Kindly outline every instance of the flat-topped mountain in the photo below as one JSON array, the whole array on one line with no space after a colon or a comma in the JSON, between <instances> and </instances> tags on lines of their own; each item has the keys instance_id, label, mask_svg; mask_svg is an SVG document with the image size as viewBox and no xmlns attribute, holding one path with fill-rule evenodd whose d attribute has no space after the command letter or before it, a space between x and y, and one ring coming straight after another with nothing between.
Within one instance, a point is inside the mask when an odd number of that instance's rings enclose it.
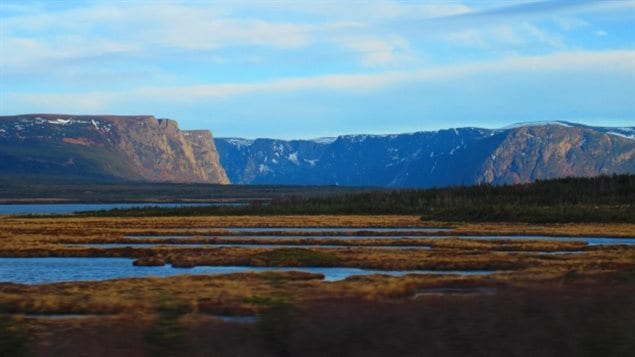
<instances>
[{"instance_id":1,"label":"flat-topped mountain","mask_svg":"<svg viewBox=\"0 0 635 357\"><path fill-rule=\"evenodd\" d=\"M350 135L312 140L295 140L220 138L215 139L222 163L231 181L235 183L252 184L307 184L404 187L429 187L481 183L519 183L566 176L591 176L616 173L635 173L635 128L615 128L593 127L563 122L522 123L502 129L465 128L391 135Z\"/></svg>"},{"instance_id":2,"label":"flat-topped mountain","mask_svg":"<svg viewBox=\"0 0 635 357\"><path fill-rule=\"evenodd\" d=\"M519 183L568 176L589 176L618 173L635 173L635 128L617 128L593 127L563 122L525 123L499 129L464 128L390 135L350 135L312 140L294 140L221 138L213 139L209 130L184 131L179 129L175 121L147 116L64 115L60 114L29 114L0 117L0 177L63 178L81 178L93 181L122 180L161 182L204 183L330 185L401 187L435 187L480 183Z\"/></svg>"},{"instance_id":3,"label":"flat-topped mountain","mask_svg":"<svg viewBox=\"0 0 635 357\"><path fill-rule=\"evenodd\" d=\"M220 164L211 132L207 130L191 131L180 130L176 122L169 119L157 119L153 116L66 115L60 114L30 114L13 116L0 116L0 171L2 175L77 178L96 180L130 180L160 182L205 183L229 184L225 171Z\"/></svg>"}]
</instances>

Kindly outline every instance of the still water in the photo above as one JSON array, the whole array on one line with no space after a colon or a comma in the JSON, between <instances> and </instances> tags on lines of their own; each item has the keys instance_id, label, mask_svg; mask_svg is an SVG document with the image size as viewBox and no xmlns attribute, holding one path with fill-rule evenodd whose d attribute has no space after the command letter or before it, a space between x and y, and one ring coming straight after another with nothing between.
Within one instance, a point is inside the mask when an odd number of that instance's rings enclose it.
<instances>
[{"instance_id":1,"label":"still water","mask_svg":"<svg viewBox=\"0 0 635 357\"><path fill-rule=\"evenodd\" d=\"M222 274L273 271L297 271L320 274L324 275L326 281L335 281L345 279L351 276L360 275L381 274L395 276L400 276L408 274L447 274L470 275L482 275L494 273L494 271L483 271L479 270L471 271L425 271L421 270L409 271L389 271L354 268L330 267L259 267L237 266L200 266L187 269L175 268L169 265L156 267L133 266L132 259L124 258L48 258L0 258L0 282L7 282L29 284L50 283L68 281L94 281L112 279L156 276L161 277L179 275Z\"/></svg>"},{"instance_id":2,"label":"still water","mask_svg":"<svg viewBox=\"0 0 635 357\"><path fill-rule=\"evenodd\" d=\"M404 238L413 239L440 239L455 238L468 239L491 240L529 240L550 241L573 242L584 242L589 245L635 245L635 237L624 238L604 237L574 237L521 235L517 236L501 235L491 235L469 236L460 235L452 236L413 236L405 235L383 236L339 236L335 235L327 236L290 236L282 235L246 236L242 237L236 236L226 236L218 235L214 236L196 235L130 235L125 238L142 239L156 238L159 239L178 239L205 238L221 237L224 239L290 239L330 239L345 240L368 239L400 239Z\"/></svg>"},{"instance_id":3,"label":"still water","mask_svg":"<svg viewBox=\"0 0 635 357\"><path fill-rule=\"evenodd\" d=\"M147 207L173 208L180 207L215 206L222 206L229 205L234 206L241 203L144 203L141 202L137 203L79 203L57 204L0 204L0 215L14 215L37 214L65 214L89 211L138 208Z\"/></svg>"},{"instance_id":4,"label":"still water","mask_svg":"<svg viewBox=\"0 0 635 357\"><path fill-rule=\"evenodd\" d=\"M67 244L67 246L77 246L93 248L155 248L160 246L174 248L172 247L185 248L212 248L227 247L250 248L265 248L269 249L276 248L300 248L309 249L313 248L328 249L365 248L374 249L432 249L428 246L406 245L381 245L371 246L349 245L334 245L322 244L318 245L296 244L230 244L224 243L204 244L194 243L190 244L184 243L172 244L150 243L83 243L79 244Z\"/></svg>"},{"instance_id":5,"label":"still water","mask_svg":"<svg viewBox=\"0 0 635 357\"><path fill-rule=\"evenodd\" d=\"M253 232L262 233L271 233L271 234L287 232L366 232L442 232L451 231L451 228L431 227L401 227L397 228L385 227L233 227L224 229L230 232L236 233L249 233Z\"/></svg>"}]
</instances>

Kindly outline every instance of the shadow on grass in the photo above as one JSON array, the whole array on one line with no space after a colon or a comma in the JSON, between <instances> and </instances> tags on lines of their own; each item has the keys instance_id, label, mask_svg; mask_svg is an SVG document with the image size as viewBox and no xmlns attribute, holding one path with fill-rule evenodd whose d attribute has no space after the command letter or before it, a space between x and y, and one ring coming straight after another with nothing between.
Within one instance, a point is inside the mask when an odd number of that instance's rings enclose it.
<instances>
[{"instance_id":1,"label":"shadow on grass","mask_svg":"<svg viewBox=\"0 0 635 357\"><path fill-rule=\"evenodd\" d=\"M4 306L0 304L0 356L13 356L17 357L26 356L31 356L32 354L29 349L29 339L23 331L21 326L10 316L6 314Z\"/></svg>"},{"instance_id":2,"label":"shadow on grass","mask_svg":"<svg viewBox=\"0 0 635 357\"><path fill-rule=\"evenodd\" d=\"M188 307L180 304L168 298L164 298L160 303L158 310L158 317L152 326L144 332L144 337L145 349L148 356L179 356L187 354L190 346L186 331L180 320L183 315L189 312Z\"/></svg>"}]
</instances>

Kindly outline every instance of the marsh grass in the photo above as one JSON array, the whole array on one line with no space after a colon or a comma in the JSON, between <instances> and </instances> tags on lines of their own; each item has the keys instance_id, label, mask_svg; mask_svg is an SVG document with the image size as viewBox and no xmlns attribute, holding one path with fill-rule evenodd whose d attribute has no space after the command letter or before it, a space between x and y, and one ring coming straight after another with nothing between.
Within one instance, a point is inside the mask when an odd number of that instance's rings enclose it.
<instances>
[{"instance_id":1,"label":"marsh grass","mask_svg":"<svg viewBox=\"0 0 635 357\"><path fill-rule=\"evenodd\" d=\"M178 248L169 245L185 240L169 240L166 245L150 248L91 248L65 245L69 243L81 243L159 241L152 239L129 239L124 236L145 232L180 231L184 229L219 229L223 227L334 227L408 227L439 226L439 222L421 222L418 216L326 216L285 216L106 218L0 218L0 256L11 257L53 256L64 257L129 257L148 264L170 264L183 267L204 265L285 266L321 266L371 268L382 270L499 270L493 277L425 276L407 276L396 278L378 276L350 278L337 283L324 283L321 275L298 273L234 274L226 276L186 276L167 278L126 279L102 282L76 282L31 286L15 284L0 284L0 301L5 302L5 309L14 313L52 313L125 314L133 311L144 316L154 316L162 296L167 295L193 313L201 312L224 315L250 315L263 313L273 304L258 301L256 297L267 299L283 296L295 306L335 296L366 301L383 301L387 299L403 299L413 295L418 288L452 282L457 285L490 283L511 285L517 280L524 284L534 281L562 282L572 277L572 271L581 276L609 272L621 272L621 279L628 282L635 267L635 247L623 246L588 247L581 243L569 242L458 239L450 237L435 239L426 238L389 240L383 239L355 239L355 245L345 249L326 249L303 244L320 243L351 245L346 239L282 238L258 240L267 244L298 243L296 248L246 248L242 247ZM502 234L632 236L635 229L633 224L560 224L538 225L511 223L489 223L465 224L453 223L454 234ZM222 242L255 243L253 238L220 236L212 239L194 236L186 242ZM411 245L426 245L433 249L384 249L371 247L378 244ZM541 254L542 251L584 251L580 254Z\"/></svg>"},{"instance_id":2,"label":"marsh grass","mask_svg":"<svg viewBox=\"0 0 635 357\"><path fill-rule=\"evenodd\" d=\"M317 238L306 237L253 239L248 236L219 236L212 238L196 236L174 239L146 238L125 238L140 232L162 234L165 230L177 232L192 228L215 229L221 233L223 227L299 227L303 226L322 227L407 227L440 226L439 222L421 222L417 216L256 216L210 217L98 218L41 218L37 219L1 218L0 257L126 257L134 259L141 265L159 265L166 263L185 268L201 265L290 266L334 266L400 270L426 269L437 270L453 269L506 270L520 270L535 267L557 271L564 269L618 269L628 264L633 247L591 247L579 242L516 240L485 240L452 238L451 234L513 235L632 236L635 229L633 224L561 224L539 225L512 223L451 224L454 230L445 238L426 238L425 234L417 238L385 239L379 236L373 239ZM101 243L126 243L132 247L118 248L87 247L73 244L96 244ZM415 249L381 249L379 245L431 247L431 250ZM572 255L547 255L539 252L580 251L584 253ZM201 248L174 246L180 243L207 244ZM318 244L339 245L346 249L323 249ZM135 243L161 243L154 247L135 247ZM276 248L276 244L298 245L296 248ZM215 247L214 244L236 243L230 247ZM257 245L272 244L274 248L262 248ZM254 244L253 248L242 247L241 244Z\"/></svg>"},{"instance_id":3,"label":"marsh grass","mask_svg":"<svg viewBox=\"0 0 635 357\"><path fill-rule=\"evenodd\" d=\"M31 285L0 283L0 298L6 313L0 316L0 340L18 355L28 347L39 355L69 355L105 353L131 355L190 355L243 356L383 355L398 354L463 356L477 350L492 356L533 356L555 351L563 355L626 355L633 350L633 282L635 278L635 246L587 246L578 242L457 239L453 235L496 235L633 236L634 224L583 224L451 223L453 229L445 238L387 239L355 239L355 247L347 239L284 238L258 239L261 244L298 244L293 248L232 247L176 248L175 243L258 243L248 236L201 237L204 232L223 232L222 227L254 227L407 227L440 226L439 222L421 222L418 216L324 216L271 216L112 218L0 218L0 256L17 257L47 256L128 257L146 264L168 264L185 267L203 265L314 266L358 267L391 270L498 270L490 276L430 275L411 274L396 278L382 275L358 276L335 282L324 282L319 274L280 272L168 277ZM495 288L496 294L480 296L425 296L414 299L417 291L428 289L474 289ZM86 314L98 316L85 319L50 321L16 319L5 314ZM66 245L72 243L160 242L165 244L150 248L92 248ZM157 238L130 239L125 236L146 233L185 232L194 235L188 239L161 240ZM255 325L243 326L207 318L208 314L227 316L259 316ZM372 246L389 244L429 246L433 249L383 249ZM349 246L343 249L324 249L310 244L321 243ZM583 251L579 254L540 254L544 251Z\"/></svg>"},{"instance_id":4,"label":"marsh grass","mask_svg":"<svg viewBox=\"0 0 635 357\"><path fill-rule=\"evenodd\" d=\"M575 272L566 279L545 279L534 275L529 279L516 276L460 277L409 276L402 278L368 276L327 284L291 279L283 274L267 277L256 274L242 275L233 279L202 277L189 280L185 285L170 279L153 279L137 281L131 286L129 281L113 281L98 287L103 291L116 287L123 292L132 289L153 291L156 287L158 296L170 296L171 302L146 295L146 302L151 302L147 314L121 318L81 319L71 322L38 320L30 321L27 329L34 337L32 347L38 351L54 351L56 355L73 355L99 351L129 355L154 354L156 346L172 341L162 352L199 356L275 356L280 355L303 356L344 355L357 356L380 355L427 355L462 356L477 353L490 356L581 355L628 356L635 346L633 335L635 306L633 284L616 280L616 273L595 273ZM251 303L261 307L256 325L240 325L209 319L188 312L192 307L185 296L178 293L186 286L193 289L189 296L212 296L212 291L202 287L229 284L241 280L244 289L257 284L257 289L245 291L237 303ZM465 288L496 287L496 294L472 296L427 296L411 299L417 288ZM181 352L174 348L188 342ZM230 290L241 289L235 284Z\"/></svg>"},{"instance_id":5,"label":"marsh grass","mask_svg":"<svg viewBox=\"0 0 635 357\"><path fill-rule=\"evenodd\" d=\"M251 264L257 266L261 265L264 266L333 266L337 265L340 261L339 257L334 253L327 251L322 251L305 249L291 248L282 248L255 254L251 258Z\"/></svg>"},{"instance_id":6,"label":"marsh grass","mask_svg":"<svg viewBox=\"0 0 635 357\"><path fill-rule=\"evenodd\" d=\"M22 325L6 313L4 306L0 303L0 356L11 356L22 357L31 356L32 354L29 348L30 340L26 334Z\"/></svg>"},{"instance_id":7,"label":"marsh grass","mask_svg":"<svg viewBox=\"0 0 635 357\"><path fill-rule=\"evenodd\" d=\"M153 356L179 356L188 353L190 349L187 337L186 330L181 321L182 317L190 310L188 306L179 303L168 296L162 296L160 300L157 304L158 309L154 323L144 332L144 343L147 354Z\"/></svg>"}]
</instances>

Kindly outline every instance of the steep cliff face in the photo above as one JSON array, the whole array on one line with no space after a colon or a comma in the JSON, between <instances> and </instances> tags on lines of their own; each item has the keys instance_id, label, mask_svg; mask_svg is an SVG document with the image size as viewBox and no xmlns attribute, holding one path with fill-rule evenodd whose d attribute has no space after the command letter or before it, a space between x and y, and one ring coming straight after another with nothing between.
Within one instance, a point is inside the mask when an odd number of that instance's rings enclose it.
<instances>
[{"instance_id":1,"label":"steep cliff face","mask_svg":"<svg viewBox=\"0 0 635 357\"><path fill-rule=\"evenodd\" d=\"M221 161L233 182L249 184L307 184L406 187L436 187L484 182L495 184L529 182L534 180L568 176L592 176L603 174L635 172L635 128L613 128L593 127L561 122L546 123L530 123L497 130L473 128L466 128L392 135L349 135L331 139L290 141L267 139L246 140L234 138L216 139Z\"/></svg>"},{"instance_id":2,"label":"steep cliff face","mask_svg":"<svg viewBox=\"0 0 635 357\"><path fill-rule=\"evenodd\" d=\"M85 116L50 114L33 114L26 115L0 117L0 156L5 163L0 165L4 172L22 175L39 174L58 176L73 176L93 178L107 178L161 182L206 183L230 183L218 159L210 131L181 131L175 121L167 119L157 119L152 116Z\"/></svg>"},{"instance_id":3,"label":"steep cliff face","mask_svg":"<svg viewBox=\"0 0 635 357\"><path fill-rule=\"evenodd\" d=\"M592 176L603 174L635 172L635 140L606 130L600 130L589 127L562 125L536 125L520 127L510 131L505 139L487 159L483 164L479 175L484 182L499 183L519 183L566 176Z\"/></svg>"}]
</instances>

